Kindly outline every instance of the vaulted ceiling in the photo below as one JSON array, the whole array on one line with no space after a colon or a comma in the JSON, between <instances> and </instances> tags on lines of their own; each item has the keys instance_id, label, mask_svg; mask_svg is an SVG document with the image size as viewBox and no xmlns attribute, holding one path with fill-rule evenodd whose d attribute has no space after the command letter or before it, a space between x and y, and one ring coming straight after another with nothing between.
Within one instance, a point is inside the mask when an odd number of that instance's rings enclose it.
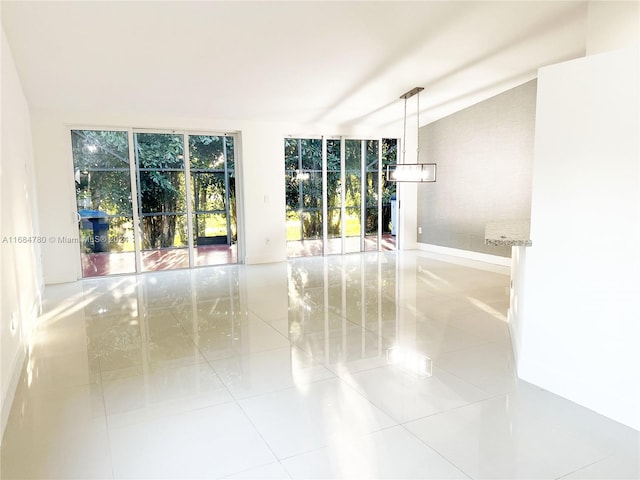
<instances>
[{"instance_id":1,"label":"vaulted ceiling","mask_svg":"<svg viewBox=\"0 0 640 480\"><path fill-rule=\"evenodd\" d=\"M403 116L399 96L417 85L426 88L420 97L421 125L536 77L538 67L584 55L587 4L580 1L485 2L441 1L405 2L398 1L320 2L125 1L32 2L2 0L2 20L31 108L97 111L227 119L243 119L336 125L363 124L378 128L398 121Z\"/></svg>"}]
</instances>

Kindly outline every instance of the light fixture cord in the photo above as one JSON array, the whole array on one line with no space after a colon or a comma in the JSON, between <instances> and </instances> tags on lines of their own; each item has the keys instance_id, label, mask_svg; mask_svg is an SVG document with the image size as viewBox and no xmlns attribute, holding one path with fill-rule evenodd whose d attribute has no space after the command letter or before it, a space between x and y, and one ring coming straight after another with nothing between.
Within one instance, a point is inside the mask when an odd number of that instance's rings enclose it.
<instances>
[{"instance_id":1,"label":"light fixture cord","mask_svg":"<svg viewBox=\"0 0 640 480\"><path fill-rule=\"evenodd\" d=\"M416 159L416 163L420 163L419 155L420 147L420 124L419 120L420 108L420 92L418 92L417 95L417 138Z\"/></svg>"},{"instance_id":2,"label":"light fixture cord","mask_svg":"<svg viewBox=\"0 0 640 480\"><path fill-rule=\"evenodd\" d=\"M403 128L403 141L402 162L403 164L406 163L406 135L407 113L407 99L405 96L404 101L404 107Z\"/></svg>"}]
</instances>

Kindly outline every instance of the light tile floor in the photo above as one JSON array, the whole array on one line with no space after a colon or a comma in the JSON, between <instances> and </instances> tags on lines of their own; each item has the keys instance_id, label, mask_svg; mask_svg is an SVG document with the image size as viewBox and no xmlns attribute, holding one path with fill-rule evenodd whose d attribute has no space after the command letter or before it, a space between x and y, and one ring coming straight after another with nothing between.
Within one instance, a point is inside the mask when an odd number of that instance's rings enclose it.
<instances>
[{"instance_id":1,"label":"light tile floor","mask_svg":"<svg viewBox=\"0 0 640 480\"><path fill-rule=\"evenodd\" d=\"M509 277L503 274L436 260L418 252L385 252L295 259L278 265L230 266L97 279L46 288L43 314L16 397L2 445L2 478L130 478L351 478L541 478L639 478L639 433L516 378L506 318Z\"/></svg>"}]
</instances>

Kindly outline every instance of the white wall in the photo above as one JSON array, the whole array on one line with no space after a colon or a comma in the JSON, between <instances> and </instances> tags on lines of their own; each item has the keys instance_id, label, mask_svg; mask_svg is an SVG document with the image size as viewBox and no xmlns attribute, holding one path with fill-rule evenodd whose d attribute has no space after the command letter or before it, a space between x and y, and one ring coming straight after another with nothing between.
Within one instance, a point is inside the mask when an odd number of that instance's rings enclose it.
<instances>
[{"instance_id":1,"label":"white wall","mask_svg":"<svg viewBox=\"0 0 640 480\"><path fill-rule=\"evenodd\" d=\"M398 212L399 216L397 237L399 250L410 250L418 248L417 236L418 184L411 182L401 182L397 184L397 197L400 207ZM401 138L399 145L400 149L398 153L398 163L416 163L416 150L418 146L417 132L413 129L408 127L405 138ZM407 121L407 125L415 125L415 117L408 116ZM406 162L403 162L402 148L406 149Z\"/></svg>"},{"instance_id":2,"label":"white wall","mask_svg":"<svg viewBox=\"0 0 640 480\"><path fill-rule=\"evenodd\" d=\"M636 1L619 1L608 0L604 1L590 1L588 5L587 30L586 54L591 55L622 48L637 46L640 38L640 3Z\"/></svg>"},{"instance_id":3,"label":"white wall","mask_svg":"<svg viewBox=\"0 0 640 480\"><path fill-rule=\"evenodd\" d=\"M531 231L533 247L527 249L526 298L519 327L521 340L518 356L518 374L524 379L637 429L640 429L640 257L640 192L639 53L637 48L592 56L544 68L539 71L535 155L533 181Z\"/></svg>"},{"instance_id":4,"label":"white wall","mask_svg":"<svg viewBox=\"0 0 640 480\"><path fill-rule=\"evenodd\" d=\"M242 127L242 169L243 189L242 196L244 216L245 262L249 264L282 261L286 259L285 197L284 166L284 139L287 132L285 126L274 124L249 124Z\"/></svg>"},{"instance_id":5,"label":"white wall","mask_svg":"<svg viewBox=\"0 0 640 480\"><path fill-rule=\"evenodd\" d=\"M509 326L513 349L516 359L516 363L518 366L519 353L522 349L523 335L523 321L522 317L526 301L526 287L525 289L527 251L530 247L520 246L512 246L511 265L510 271L511 277L509 295L510 293L510 306L507 312L507 319Z\"/></svg>"},{"instance_id":6,"label":"white wall","mask_svg":"<svg viewBox=\"0 0 640 480\"><path fill-rule=\"evenodd\" d=\"M1 395L2 433L6 424L16 386L28 350L30 334L39 310L42 280L39 245L32 243L15 243L27 237L38 236L35 199L34 171L29 110L14 63L9 45L2 28L1 61L1 97L0 218L0 268L1 272L0 295L1 314L0 324Z\"/></svg>"}]
</instances>

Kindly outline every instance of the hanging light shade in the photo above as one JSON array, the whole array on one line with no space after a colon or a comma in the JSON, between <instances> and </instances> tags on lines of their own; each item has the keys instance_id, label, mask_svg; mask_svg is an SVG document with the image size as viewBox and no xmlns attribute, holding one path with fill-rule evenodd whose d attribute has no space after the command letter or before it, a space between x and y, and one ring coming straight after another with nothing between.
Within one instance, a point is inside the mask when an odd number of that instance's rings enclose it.
<instances>
[{"instance_id":1,"label":"hanging light shade","mask_svg":"<svg viewBox=\"0 0 640 480\"><path fill-rule=\"evenodd\" d=\"M422 163L420 164L404 164L392 165L388 167L388 180L396 182L436 182L436 169L437 165L434 163Z\"/></svg>"},{"instance_id":2,"label":"hanging light shade","mask_svg":"<svg viewBox=\"0 0 640 480\"><path fill-rule=\"evenodd\" d=\"M399 97L404 100L403 140L402 164L390 165L387 168L387 180L395 182L436 182L436 163L421 163L419 158L420 148L419 136L420 128L419 118L420 108L419 100L420 92L425 89L421 87L416 87ZM415 163L406 163L406 134L407 112L407 100L416 95L416 140L417 144L416 151L416 159Z\"/></svg>"}]
</instances>

